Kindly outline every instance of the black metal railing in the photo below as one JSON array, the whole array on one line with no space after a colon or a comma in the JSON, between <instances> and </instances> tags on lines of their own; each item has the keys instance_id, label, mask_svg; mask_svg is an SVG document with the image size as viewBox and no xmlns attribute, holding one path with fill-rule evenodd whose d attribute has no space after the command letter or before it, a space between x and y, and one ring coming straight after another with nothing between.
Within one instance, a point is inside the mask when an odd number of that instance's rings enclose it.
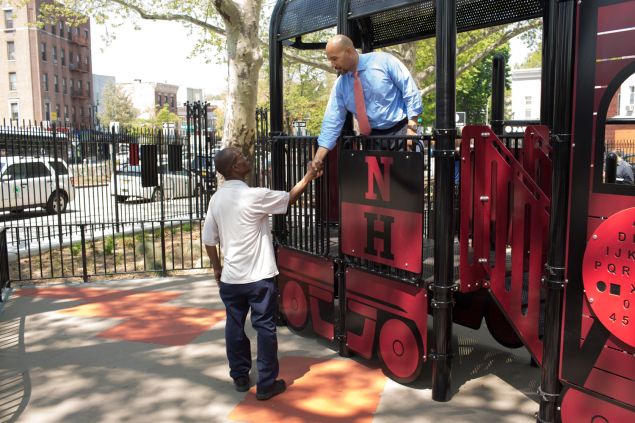
<instances>
[{"instance_id":1,"label":"black metal railing","mask_svg":"<svg viewBox=\"0 0 635 423\"><path fill-rule=\"evenodd\" d=\"M3 300L3 295L4 289L10 286L10 278L9 267L8 254L6 232L6 228L2 228L0 231L0 302L4 301Z\"/></svg>"},{"instance_id":2,"label":"black metal railing","mask_svg":"<svg viewBox=\"0 0 635 423\"><path fill-rule=\"evenodd\" d=\"M31 226L27 228L9 228L7 232L13 232L13 236L31 248L17 250L17 259L8 264L7 268L15 280L36 280L62 278L81 278L85 280L94 276L105 276L123 273L127 274L153 272L164 274L169 271L209 268L210 264L201 240L202 220L178 220L131 222L123 222L118 231L115 223L64 225L68 236L64 238L62 243L58 243L55 231L49 226ZM47 241L47 249L42 249L42 240Z\"/></svg>"},{"instance_id":3,"label":"black metal railing","mask_svg":"<svg viewBox=\"0 0 635 423\"><path fill-rule=\"evenodd\" d=\"M274 218L274 232L278 243L286 247L325 257L330 254L329 215L329 209L330 205L328 200L329 188L328 184L329 176L327 163L323 176L311 182L306 191L294 205L290 206L288 212L284 217ZM289 191L304 175L317 147L317 137L295 137L279 136L273 137L271 146L273 175L271 180L275 189Z\"/></svg>"}]
</instances>

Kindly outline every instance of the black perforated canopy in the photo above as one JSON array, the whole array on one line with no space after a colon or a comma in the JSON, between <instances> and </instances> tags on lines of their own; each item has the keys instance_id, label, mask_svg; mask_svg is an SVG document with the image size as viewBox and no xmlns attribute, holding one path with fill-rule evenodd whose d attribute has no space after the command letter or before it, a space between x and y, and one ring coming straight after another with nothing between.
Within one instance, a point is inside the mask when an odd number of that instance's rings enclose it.
<instances>
[{"instance_id":1,"label":"black perforated canopy","mask_svg":"<svg viewBox=\"0 0 635 423\"><path fill-rule=\"evenodd\" d=\"M367 35L372 46L379 47L435 36L435 0L350 0L348 19L354 23L352 30L356 31L361 27ZM510 23L543 16L544 0L457 0L457 31L464 31ZM285 40L336 26L337 22L338 0L278 0L283 3L280 9L278 36L279 41Z\"/></svg>"}]
</instances>

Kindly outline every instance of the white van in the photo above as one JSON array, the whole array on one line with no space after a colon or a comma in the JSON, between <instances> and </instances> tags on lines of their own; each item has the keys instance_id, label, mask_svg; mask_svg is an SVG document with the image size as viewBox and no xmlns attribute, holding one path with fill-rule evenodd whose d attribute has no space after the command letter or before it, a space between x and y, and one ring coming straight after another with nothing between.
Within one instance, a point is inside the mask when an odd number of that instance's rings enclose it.
<instances>
[{"instance_id":1,"label":"white van","mask_svg":"<svg viewBox=\"0 0 635 423\"><path fill-rule=\"evenodd\" d=\"M62 160L51 157L23 156L0 157L0 194L1 198L0 211L21 211L28 208L42 207L52 214L62 213L66 210L68 203L74 199L74 179L66 162Z\"/></svg>"}]
</instances>

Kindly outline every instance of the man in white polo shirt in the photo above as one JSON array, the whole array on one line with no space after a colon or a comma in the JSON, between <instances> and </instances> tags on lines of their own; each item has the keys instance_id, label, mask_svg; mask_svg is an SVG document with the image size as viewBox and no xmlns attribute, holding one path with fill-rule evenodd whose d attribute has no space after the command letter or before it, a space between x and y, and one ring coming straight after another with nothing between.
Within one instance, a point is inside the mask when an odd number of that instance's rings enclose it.
<instances>
[{"instance_id":1,"label":"man in white polo shirt","mask_svg":"<svg viewBox=\"0 0 635 423\"><path fill-rule=\"evenodd\" d=\"M211 198L203 229L202 239L214 270L215 279L219 287L221 298L226 308L227 319L225 331L226 347L230 371L236 390L243 393L249 389L249 372L251 368L251 357L250 342L244 331L245 320L250 308L252 326L257 332L257 366L258 370L257 399L266 400L286 390L285 380L276 380L279 372L276 327L274 318L277 307L276 287L273 278L278 274L269 223L269 214L285 214L288 206L294 203L312 180L318 175L311 168L290 192L269 190L265 188L250 188L244 181L252 166L238 149L230 147L222 150L215 156L215 169L225 177L225 182ZM224 254L224 267L221 267L216 244L220 244Z\"/></svg>"}]
</instances>

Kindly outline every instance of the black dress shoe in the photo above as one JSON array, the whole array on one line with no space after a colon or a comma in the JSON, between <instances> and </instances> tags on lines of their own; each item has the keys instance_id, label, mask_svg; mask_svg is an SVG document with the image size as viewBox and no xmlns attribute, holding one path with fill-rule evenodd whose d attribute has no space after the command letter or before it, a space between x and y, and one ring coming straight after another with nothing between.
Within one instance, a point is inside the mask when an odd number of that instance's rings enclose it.
<instances>
[{"instance_id":1,"label":"black dress shoe","mask_svg":"<svg viewBox=\"0 0 635 423\"><path fill-rule=\"evenodd\" d=\"M278 379L271 385L267 387L263 388L258 388L256 396L257 400L267 400L285 391L286 389L286 384L284 380Z\"/></svg>"},{"instance_id":2,"label":"black dress shoe","mask_svg":"<svg viewBox=\"0 0 635 423\"><path fill-rule=\"evenodd\" d=\"M250 386L250 381L248 376L240 376L235 379L234 378L234 383L235 389L239 392L245 392L249 390Z\"/></svg>"}]
</instances>

